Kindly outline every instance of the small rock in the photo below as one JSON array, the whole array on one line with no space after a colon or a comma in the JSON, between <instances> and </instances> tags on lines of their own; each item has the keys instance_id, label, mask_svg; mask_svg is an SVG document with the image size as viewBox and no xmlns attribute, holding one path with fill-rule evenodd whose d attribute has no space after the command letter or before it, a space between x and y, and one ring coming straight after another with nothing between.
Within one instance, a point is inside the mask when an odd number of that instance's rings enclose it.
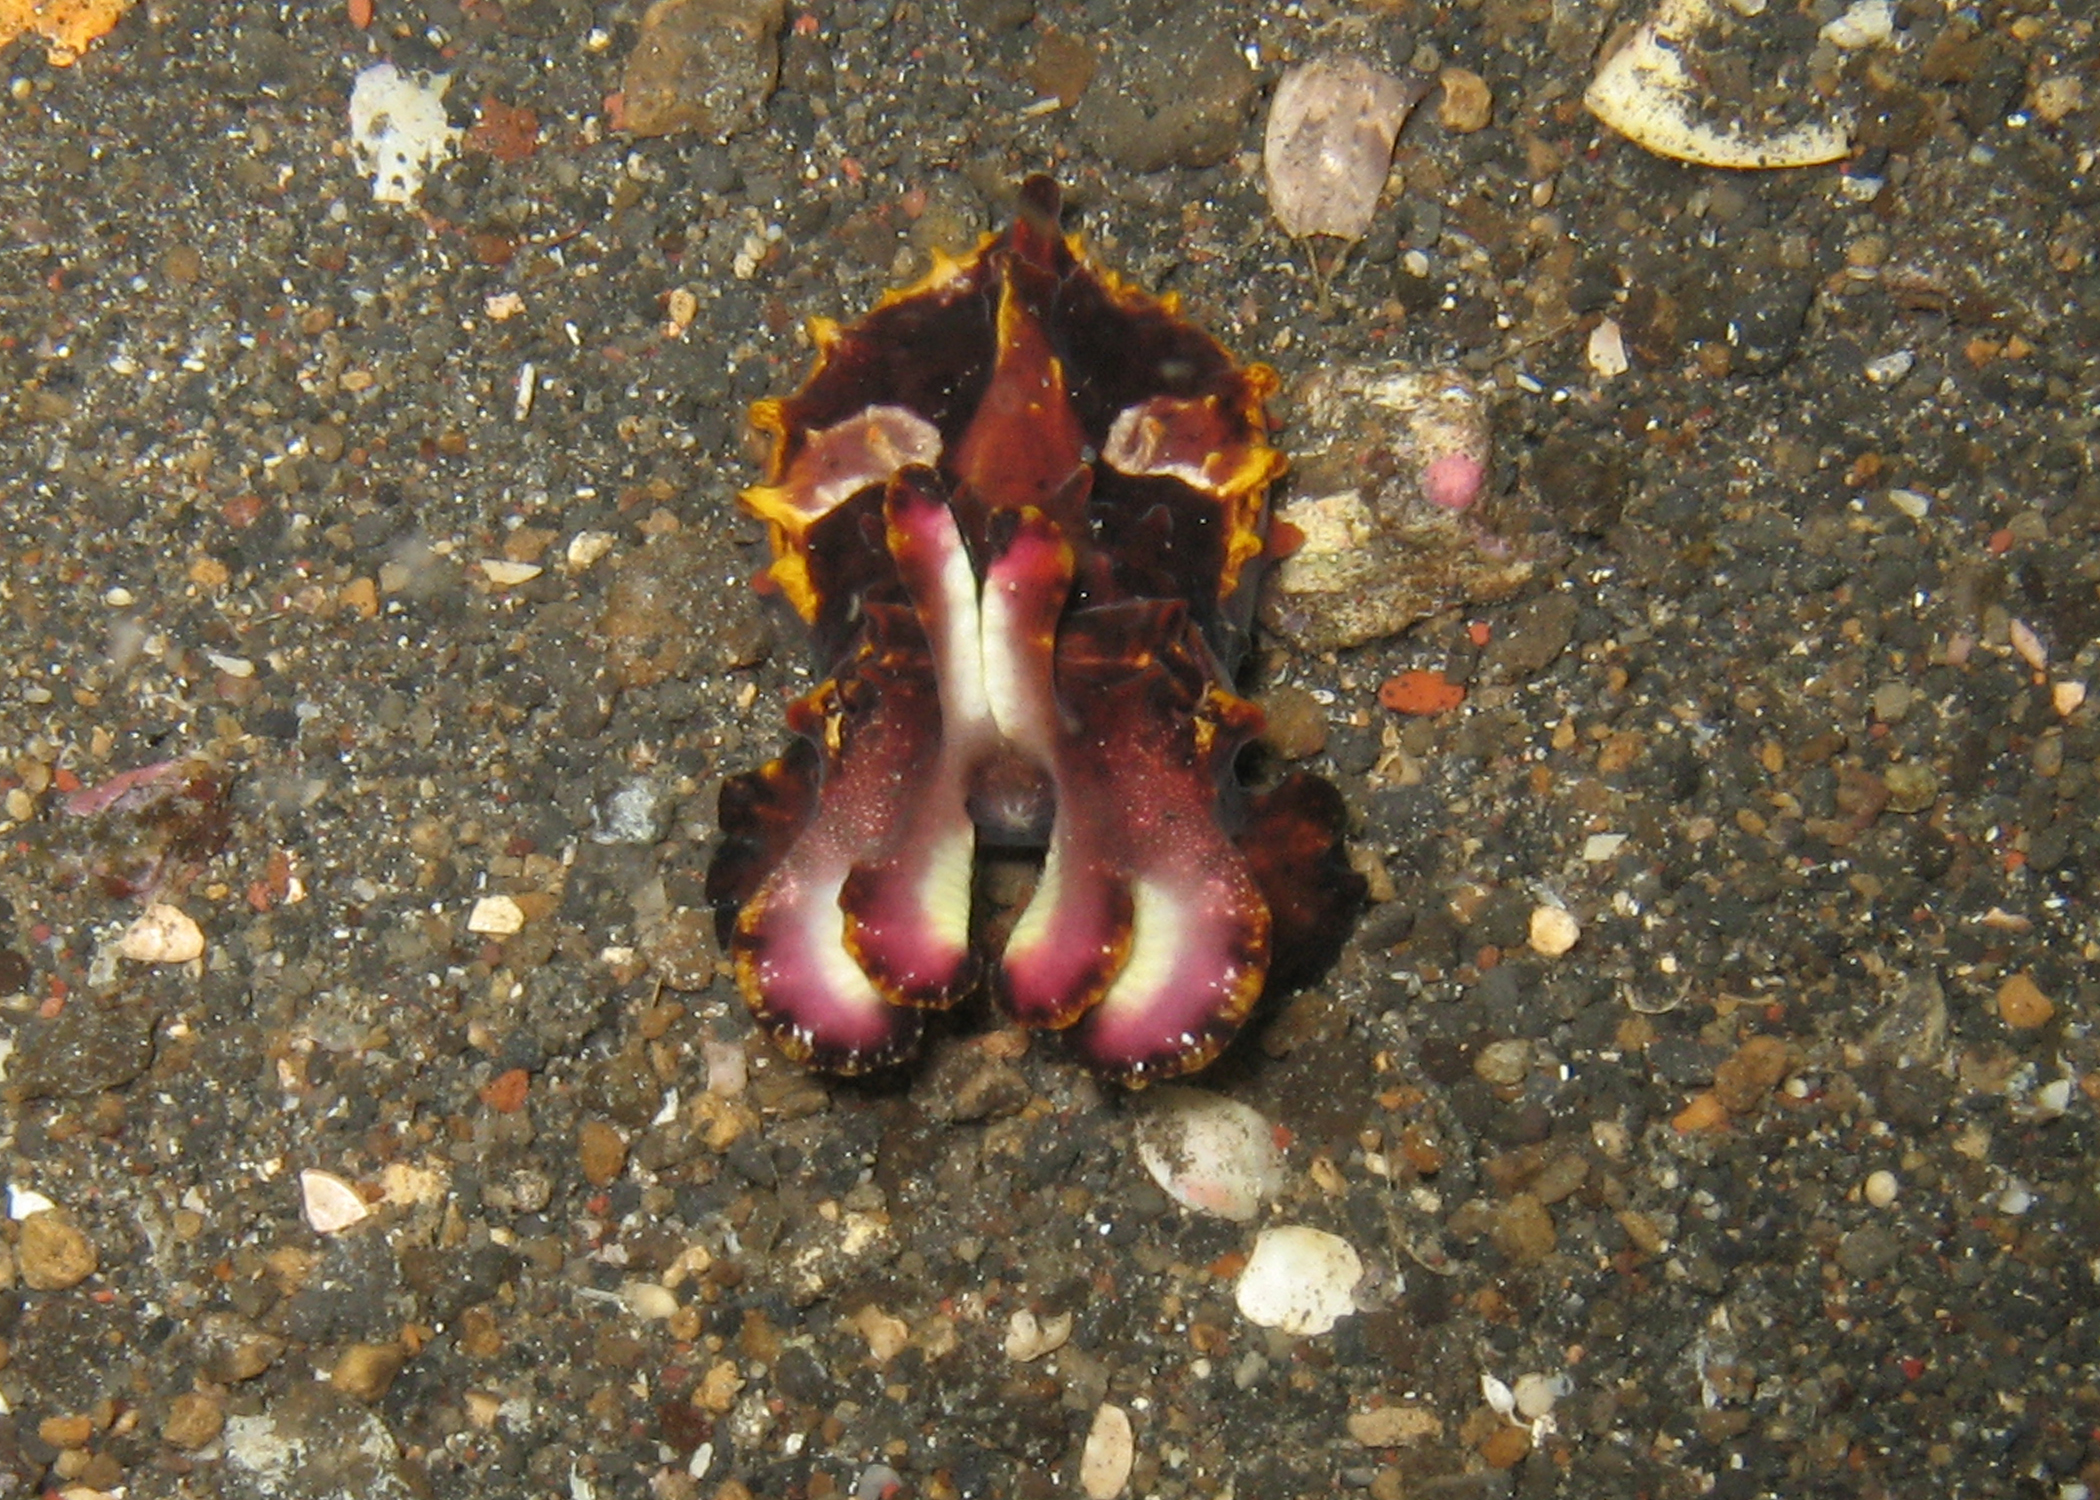
<instances>
[{"instance_id":1,"label":"small rock","mask_svg":"<svg viewBox=\"0 0 2100 1500\"><path fill-rule=\"evenodd\" d=\"M1492 1429L1477 1447L1481 1457L1491 1468L1501 1470L1512 1468L1526 1457L1531 1450L1532 1440L1528 1428L1504 1423Z\"/></svg>"},{"instance_id":2,"label":"small rock","mask_svg":"<svg viewBox=\"0 0 2100 1500\"><path fill-rule=\"evenodd\" d=\"M692 1403L703 1410L719 1415L727 1414L733 1407L744 1382L734 1362L720 1359L708 1369L691 1397Z\"/></svg>"},{"instance_id":3,"label":"small rock","mask_svg":"<svg viewBox=\"0 0 2100 1500\"><path fill-rule=\"evenodd\" d=\"M1855 1279L1868 1280L1880 1275L1891 1267L1901 1255L1903 1242L1895 1230L1881 1224L1868 1224L1850 1231L1840 1239L1836 1253L1838 1265Z\"/></svg>"},{"instance_id":4,"label":"small rock","mask_svg":"<svg viewBox=\"0 0 2100 1500\"><path fill-rule=\"evenodd\" d=\"M2076 74L2064 73L2040 79L2032 87L2029 102L2035 114L2050 126L2060 125L2070 115L2083 108L2085 101L2085 85Z\"/></svg>"},{"instance_id":5,"label":"small rock","mask_svg":"<svg viewBox=\"0 0 2100 1500\"><path fill-rule=\"evenodd\" d=\"M105 1002L83 995L72 998L58 1015L48 1020L25 1018L14 1034L16 1053L6 1060L4 1090L9 1100L61 1097L80 1098L123 1086L144 1074L155 1056L158 1013L137 997L123 996Z\"/></svg>"},{"instance_id":6,"label":"small rock","mask_svg":"<svg viewBox=\"0 0 2100 1500\"><path fill-rule=\"evenodd\" d=\"M74 1413L47 1417L38 1422L37 1433L39 1440L51 1447L61 1449L76 1449L85 1447L92 1439L95 1431L95 1421L90 1415Z\"/></svg>"},{"instance_id":7,"label":"small rock","mask_svg":"<svg viewBox=\"0 0 2100 1500\"><path fill-rule=\"evenodd\" d=\"M622 126L637 136L660 136L686 130L722 139L751 124L777 84L780 66L779 35L785 16L786 0L658 0L647 9L624 72Z\"/></svg>"},{"instance_id":8,"label":"small rock","mask_svg":"<svg viewBox=\"0 0 2100 1500\"><path fill-rule=\"evenodd\" d=\"M1292 1335L1316 1335L1328 1332L1339 1318L1354 1312L1353 1290L1363 1274L1362 1263L1353 1247L1335 1235L1305 1226L1283 1225L1262 1230L1234 1289L1240 1313L1257 1326L1275 1328Z\"/></svg>"},{"instance_id":9,"label":"small rock","mask_svg":"<svg viewBox=\"0 0 2100 1500\"><path fill-rule=\"evenodd\" d=\"M2009 977L2001 983L1996 995L1996 1005L2002 1020L2015 1030L2030 1030L2045 1025L2054 1015L2055 1007L2028 972L2023 971Z\"/></svg>"},{"instance_id":10,"label":"small rock","mask_svg":"<svg viewBox=\"0 0 2100 1500\"><path fill-rule=\"evenodd\" d=\"M1489 1227L1489 1237L1501 1253L1514 1263L1521 1265L1536 1263L1552 1253L1557 1243L1557 1233L1551 1214L1535 1194L1526 1192L1517 1194L1496 1209Z\"/></svg>"},{"instance_id":11,"label":"small rock","mask_svg":"<svg viewBox=\"0 0 2100 1500\"><path fill-rule=\"evenodd\" d=\"M478 935L493 936L512 936L523 930L526 919L523 909L515 899L508 895L497 894L478 898L467 919L467 931Z\"/></svg>"},{"instance_id":12,"label":"small rock","mask_svg":"<svg viewBox=\"0 0 2100 1500\"><path fill-rule=\"evenodd\" d=\"M159 964L177 964L191 962L201 957L205 948L204 935L196 922L177 907L163 903L155 903L133 922L118 941L117 950L120 957L137 962Z\"/></svg>"},{"instance_id":13,"label":"small rock","mask_svg":"<svg viewBox=\"0 0 2100 1500\"><path fill-rule=\"evenodd\" d=\"M1004 1350L1009 1358L1019 1362L1030 1362L1061 1348L1069 1339L1074 1323L1073 1315L1069 1311L1039 1319L1031 1310L1019 1309L1012 1314L1004 1342Z\"/></svg>"},{"instance_id":14,"label":"small rock","mask_svg":"<svg viewBox=\"0 0 2100 1500\"><path fill-rule=\"evenodd\" d=\"M1939 779L1931 767L1916 761L1903 761L1889 767L1882 776L1889 795L1888 808L1896 813L1911 814L1928 810L1934 805L1939 793Z\"/></svg>"},{"instance_id":15,"label":"small rock","mask_svg":"<svg viewBox=\"0 0 2100 1500\"><path fill-rule=\"evenodd\" d=\"M1532 599L1496 625L1496 634L1482 657L1479 675L1489 681L1513 682L1528 679L1552 664L1568 647L1580 614L1580 605L1571 593L1555 592Z\"/></svg>"},{"instance_id":16,"label":"small rock","mask_svg":"<svg viewBox=\"0 0 2100 1500\"><path fill-rule=\"evenodd\" d=\"M162 1423L162 1439L172 1446L186 1450L201 1448L217 1440L225 1425L225 1404L222 1396L192 1391L176 1397Z\"/></svg>"},{"instance_id":17,"label":"small rock","mask_svg":"<svg viewBox=\"0 0 2100 1500\"><path fill-rule=\"evenodd\" d=\"M1260 742L1283 761L1296 761L1319 754L1326 746L1328 731L1328 711L1311 693L1302 688L1282 686L1265 695L1260 702L1266 718Z\"/></svg>"},{"instance_id":18,"label":"small rock","mask_svg":"<svg viewBox=\"0 0 2100 1500\"><path fill-rule=\"evenodd\" d=\"M870 1465L862 1471L854 1486L853 1500L892 1500L896 1497L907 1495L909 1490L902 1475L886 1464L876 1463ZM715 1500L736 1500L724 1491L716 1491Z\"/></svg>"},{"instance_id":19,"label":"small rock","mask_svg":"<svg viewBox=\"0 0 2100 1500\"><path fill-rule=\"evenodd\" d=\"M707 988L715 976L711 913L683 906L670 909L661 920L648 923L639 934L639 947L653 969L669 989L680 991L695 991Z\"/></svg>"},{"instance_id":20,"label":"small rock","mask_svg":"<svg viewBox=\"0 0 2100 1500\"><path fill-rule=\"evenodd\" d=\"M1230 27L1218 25L1215 16L1199 8L1171 15L1113 49L1077 105L1074 121L1100 153L1131 172L1155 172L1174 165L1201 167L1216 165L1232 156L1259 91L1259 78L1242 53Z\"/></svg>"},{"instance_id":21,"label":"small rock","mask_svg":"<svg viewBox=\"0 0 2100 1500\"><path fill-rule=\"evenodd\" d=\"M15 1251L16 1267L24 1285L36 1291L65 1290L79 1284L98 1269L99 1257L93 1241L58 1210L43 1210L22 1219Z\"/></svg>"},{"instance_id":22,"label":"small rock","mask_svg":"<svg viewBox=\"0 0 2100 1500\"><path fill-rule=\"evenodd\" d=\"M1237 1222L1251 1221L1283 1187L1285 1164L1271 1122L1247 1105L1202 1090L1181 1086L1164 1086L1148 1092L1137 1128L1138 1156L1153 1180L1182 1206Z\"/></svg>"},{"instance_id":23,"label":"small rock","mask_svg":"<svg viewBox=\"0 0 2100 1500\"><path fill-rule=\"evenodd\" d=\"M1614 379L1630 370L1630 363L1621 326L1615 319L1605 318L1592 328L1587 341L1586 355L1588 363L1595 373L1606 379Z\"/></svg>"},{"instance_id":24,"label":"small rock","mask_svg":"<svg viewBox=\"0 0 2100 1500\"><path fill-rule=\"evenodd\" d=\"M1887 42L1894 31L1894 6L1891 0L1856 0L1848 8L1823 26L1818 35L1840 49L1857 50Z\"/></svg>"},{"instance_id":25,"label":"small rock","mask_svg":"<svg viewBox=\"0 0 2100 1500\"><path fill-rule=\"evenodd\" d=\"M1120 1407L1105 1403L1097 1408L1082 1451L1079 1466L1080 1487L1088 1500L1116 1500L1127 1484L1135 1459L1134 1433L1128 1416Z\"/></svg>"},{"instance_id":26,"label":"small rock","mask_svg":"<svg viewBox=\"0 0 2100 1500\"><path fill-rule=\"evenodd\" d=\"M903 1352L910 1342L910 1328L904 1321L870 1303L863 1307L849 1320L867 1342L871 1356L880 1364L887 1363ZM1009 1331L1008 1348L1011 1357L1013 1334ZM1065 1332L1069 1334L1071 1321L1067 1318Z\"/></svg>"},{"instance_id":27,"label":"small rock","mask_svg":"<svg viewBox=\"0 0 2100 1500\"><path fill-rule=\"evenodd\" d=\"M1412 1445L1441 1435L1443 1424L1434 1411L1426 1406L1402 1405L1351 1413L1345 1422L1351 1439L1366 1447L1390 1448Z\"/></svg>"},{"instance_id":28,"label":"small rock","mask_svg":"<svg viewBox=\"0 0 2100 1500\"><path fill-rule=\"evenodd\" d=\"M1756 1111L1792 1068L1796 1059L1793 1049L1780 1038L1765 1036L1750 1037L1734 1054L1714 1067L1714 1091L1720 1102L1731 1114L1744 1114Z\"/></svg>"},{"instance_id":29,"label":"small rock","mask_svg":"<svg viewBox=\"0 0 2100 1500\"><path fill-rule=\"evenodd\" d=\"M304 1214L310 1226L318 1233L329 1235L337 1234L368 1217L369 1209L363 1198L351 1184L335 1174L315 1169L305 1169L300 1174Z\"/></svg>"},{"instance_id":30,"label":"small rock","mask_svg":"<svg viewBox=\"0 0 2100 1500\"><path fill-rule=\"evenodd\" d=\"M541 565L504 559L483 559L478 562L479 569L491 584L500 588L514 587L530 581L540 576L544 570Z\"/></svg>"},{"instance_id":31,"label":"small rock","mask_svg":"<svg viewBox=\"0 0 2100 1500\"><path fill-rule=\"evenodd\" d=\"M618 1178L624 1168L627 1154L627 1143L618 1128L606 1121L594 1118L585 1120L578 1128L580 1166L587 1182L596 1187L604 1187Z\"/></svg>"},{"instance_id":32,"label":"small rock","mask_svg":"<svg viewBox=\"0 0 2100 1500\"><path fill-rule=\"evenodd\" d=\"M398 1343L375 1344L355 1343L344 1349L330 1373L329 1379L334 1388L350 1398L368 1404L374 1403L384 1396L408 1360L407 1350Z\"/></svg>"},{"instance_id":33,"label":"small rock","mask_svg":"<svg viewBox=\"0 0 2100 1500\"><path fill-rule=\"evenodd\" d=\"M1885 1208L1893 1204L1898 1195L1900 1187L1899 1181L1895 1174L1884 1169L1871 1172L1863 1183L1862 1196L1872 1207Z\"/></svg>"},{"instance_id":34,"label":"small rock","mask_svg":"<svg viewBox=\"0 0 2100 1500\"><path fill-rule=\"evenodd\" d=\"M1682 1135L1725 1129L1729 1120L1728 1111L1713 1091L1705 1091L1694 1096L1672 1120L1672 1127Z\"/></svg>"},{"instance_id":35,"label":"small rock","mask_svg":"<svg viewBox=\"0 0 2100 1500\"><path fill-rule=\"evenodd\" d=\"M1536 952L1547 957L1560 957L1570 951L1579 939L1581 930L1578 920L1562 907L1542 905L1532 911L1529 923L1528 944Z\"/></svg>"},{"instance_id":36,"label":"small rock","mask_svg":"<svg viewBox=\"0 0 2100 1500\"><path fill-rule=\"evenodd\" d=\"M1479 131L1489 123L1494 98L1488 84L1478 73L1459 67L1447 67L1438 75L1442 93L1436 112L1439 125L1455 133L1467 134Z\"/></svg>"},{"instance_id":37,"label":"small rock","mask_svg":"<svg viewBox=\"0 0 2100 1500\"><path fill-rule=\"evenodd\" d=\"M1533 1046L1529 1040L1518 1038L1494 1042L1480 1049L1473 1063L1475 1075L1492 1086L1507 1087L1523 1082L1531 1066Z\"/></svg>"},{"instance_id":38,"label":"small rock","mask_svg":"<svg viewBox=\"0 0 2100 1500\"><path fill-rule=\"evenodd\" d=\"M668 1321L679 1312L679 1303L675 1292L658 1282L637 1280L624 1283L619 1292L622 1301L635 1317L644 1321Z\"/></svg>"}]
</instances>

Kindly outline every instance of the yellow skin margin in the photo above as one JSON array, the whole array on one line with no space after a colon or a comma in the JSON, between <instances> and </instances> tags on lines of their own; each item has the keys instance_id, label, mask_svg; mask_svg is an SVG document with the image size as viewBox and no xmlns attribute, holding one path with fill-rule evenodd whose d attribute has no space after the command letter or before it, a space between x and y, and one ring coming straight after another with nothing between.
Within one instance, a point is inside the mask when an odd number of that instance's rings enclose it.
<instances>
[{"instance_id":1,"label":"yellow skin margin","mask_svg":"<svg viewBox=\"0 0 2100 1500\"><path fill-rule=\"evenodd\" d=\"M1265 403L1280 385L1272 368L1255 362L1241 368L1244 396L1236 414L1253 436L1237 466L1209 487L1226 512L1228 532L1217 597L1223 601L1236 591L1243 568L1264 551L1265 492L1287 467L1287 457L1268 443ZM820 608L808 560L808 534L818 519L790 503L782 484L791 458L791 440L782 399L767 398L754 403L749 414L752 428L773 438L765 482L742 490L739 498L746 510L767 524L772 560L766 575L807 625L816 622ZM1003 232L984 235L970 254L961 261L936 249L931 269L914 283L885 292L872 311L964 284L981 259L1004 238ZM1174 292L1157 298L1091 261L1080 235L1065 236L1066 249L1118 303L1137 310L1153 308L1178 317L1181 298ZM813 318L807 328L819 358L804 382L804 390L821 376L843 331L835 319Z\"/></svg>"}]
</instances>

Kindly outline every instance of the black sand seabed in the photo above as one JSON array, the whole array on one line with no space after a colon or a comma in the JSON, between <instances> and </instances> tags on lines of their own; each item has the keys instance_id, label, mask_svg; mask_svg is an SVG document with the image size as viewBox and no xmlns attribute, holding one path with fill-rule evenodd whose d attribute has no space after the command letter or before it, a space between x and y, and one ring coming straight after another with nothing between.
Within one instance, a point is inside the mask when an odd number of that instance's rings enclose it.
<instances>
[{"instance_id":1,"label":"black sand seabed","mask_svg":"<svg viewBox=\"0 0 2100 1500\"><path fill-rule=\"evenodd\" d=\"M2076 699L2100 637L2095 25L2083 5L1898 3L1895 44L1820 58L1863 143L1848 167L1732 175L1666 163L1601 130L1578 103L1607 18L1579 6L1220 7L842 3L789 14L780 89L728 144L623 138L606 123L639 8L564 0L398 8L360 33L339 6L143 4L69 70L18 42L0 62L0 1047L0 1173L15 1194L0 1274L0 1493L250 1496L1044 1496L1078 1492L1078 1451L1104 1401L1132 1420L1132 1495L2083 1496L2100 1472L2100 1206L2093 1179L2100 724ZM1055 170L1099 255L1294 382L1327 361L1459 363L1494 393L1497 490L1541 520L1552 561L1532 590L1324 660L1263 646L1246 680L1343 789L1391 886L1322 986L1281 1003L1206 1080L1288 1132L1291 1184L1270 1216L1342 1235L1371 1267L1360 1313L1300 1340L1241 1319L1232 1278L1257 1229L1184 1213L1135 1162L1130 1101L968 1016L919 1069L878 1087L833 1085L770 1059L713 958L698 891L719 780L776 750L801 645L743 584L763 560L733 492L753 476L741 413L799 378L809 315L846 316L1001 218L1014 180ZM1426 103L1401 140L1406 186L1323 304L1264 210L1258 98L1216 65L1219 36L1251 51L1258 81L1327 48L1484 77L1493 115L1461 134ZM351 78L378 57L452 75L447 106L465 127L485 100L537 113L536 147L485 130L406 207L378 204L344 144ZM208 938L201 966L144 966L111 956L154 880ZM70 814L121 771L185 756L210 764L154 808ZM364 1222L325 1237L304 1216L304 1170L332 1172L376 1201ZM1399 720L1375 692L1416 666L1469 684L1457 712ZM1551 1420L1519 1434L1483 1391L1530 1374L1555 1382ZM1808 58L1833 7L1772 7L1756 45ZM1531 909L1550 898L1581 918L1580 944L1551 960L1526 947ZM1024 1364L1004 1349L1016 1311L1072 1326L1064 1348ZM1604 380L1585 352L1601 317L1621 326L1631 369ZM1112 56L1074 110L1036 105L1100 46ZM477 897L516 897L515 936L468 932Z\"/></svg>"}]
</instances>

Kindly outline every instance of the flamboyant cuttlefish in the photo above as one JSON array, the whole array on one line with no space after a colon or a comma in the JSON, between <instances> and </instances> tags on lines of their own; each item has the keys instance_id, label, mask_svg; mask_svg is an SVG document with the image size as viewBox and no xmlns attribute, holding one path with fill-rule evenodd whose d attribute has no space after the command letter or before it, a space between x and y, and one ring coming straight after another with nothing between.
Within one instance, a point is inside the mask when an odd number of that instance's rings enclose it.
<instances>
[{"instance_id":1,"label":"flamboyant cuttlefish","mask_svg":"<svg viewBox=\"0 0 2100 1500\"><path fill-rule=\"evenodd\" d=\"M1268 368L1241 365L1176 310L1095 267L1060 229L1057 185L1040 176L1023 185L1015 222L846 327L817 323L818 364L796 395L757 403L752 421L773 440L766 480L741 498L768 525L773 559L764 576L810 627L823 682L787 711L796 738L782 757L724 783L708 891L744 997L785 1052L846 1073L899 1061L917 1044L924 1014L988 987L1022 1025L1065 1031L1085 1062L1131 1084L1187 1072L1216 1056L1269 983L1297 981L1331 961L1364 895L1340 848L1345 809L1332 785L1301 773L1256 796L1237 783L1234 757L1261 726L1260 710L1230 690L1230 672L1243 653L1267 528L1267 490L1285 464L1267 438ZM972 905L979 845L1041 849L1040 876L999 944Z\"/></svg>"}]
</instances>

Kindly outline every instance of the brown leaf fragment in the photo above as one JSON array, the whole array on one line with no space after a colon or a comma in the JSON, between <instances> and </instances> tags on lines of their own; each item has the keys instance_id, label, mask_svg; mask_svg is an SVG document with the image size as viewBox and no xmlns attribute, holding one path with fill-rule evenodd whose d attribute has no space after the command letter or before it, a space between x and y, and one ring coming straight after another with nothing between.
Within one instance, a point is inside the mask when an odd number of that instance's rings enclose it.
<instances>
[{"instance_id":1,"label":"brown leaf fragment","mask_svg":"<svg viewBox=\"0 0 2100 1500\"><path fill-rule=\"evenodd\" d=\"M1279 83L1265 132L1264 163L1271 206L1286 232L1297 238L1318 234L1354 241L1368 233L1388 171L1398 132L1425 90L1422 84L1398 78L1355 58L1326 58L1293 68Z\"/></svg>"}]
</instances>

